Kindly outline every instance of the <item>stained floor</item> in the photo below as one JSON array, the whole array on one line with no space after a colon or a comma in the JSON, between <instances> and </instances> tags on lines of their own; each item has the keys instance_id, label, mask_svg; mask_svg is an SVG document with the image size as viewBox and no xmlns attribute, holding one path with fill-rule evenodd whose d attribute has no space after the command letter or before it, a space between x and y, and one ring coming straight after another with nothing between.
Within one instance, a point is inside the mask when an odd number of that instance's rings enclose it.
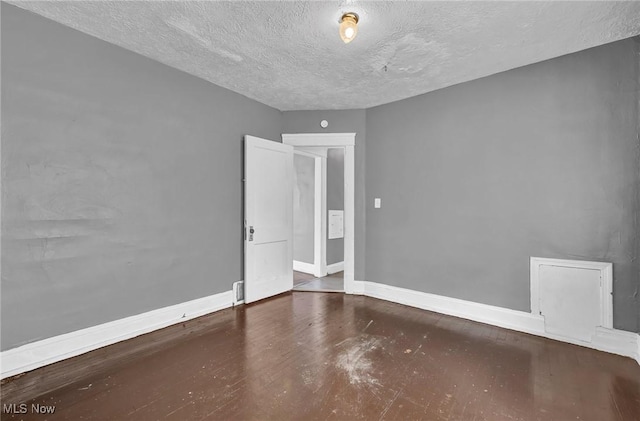
<instances>
[{"instance_id":1,"label":"stained floor","mask_svg":"<svg viewBox=\"0 0 640 421\"><path fill-rule=\"evenodd\" d=\"M93 375L27 403L56 407L53 415L3 415L2 419L46 420L344 420L595 420L640 420L640 366L631 359L370 298L340 294L293 292L246 306L229 309L96 351L99 357L84 356L77 363L100 360ZM110 353L156 343L152 351L119 362L104 358ZM176 340L159 340L173 336Z\"/></svg>"}]
</instances>

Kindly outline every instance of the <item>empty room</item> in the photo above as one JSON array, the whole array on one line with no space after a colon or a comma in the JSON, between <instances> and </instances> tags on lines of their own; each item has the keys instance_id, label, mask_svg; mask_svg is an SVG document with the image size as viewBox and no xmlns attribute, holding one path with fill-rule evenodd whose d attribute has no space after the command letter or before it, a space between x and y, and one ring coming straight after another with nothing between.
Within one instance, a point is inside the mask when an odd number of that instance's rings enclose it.
<instances>
[{"instance_id":1,"label":"empty room","mask_svg":"<svg viewBox=\"0 0 640 421\"><path fill-rule=\"evenodd\" d=\"M551 420L640 421L640 2L316 1L113 1L0 1L1 178L0 391L2 420Z\"/></svg>"}]
</instances>

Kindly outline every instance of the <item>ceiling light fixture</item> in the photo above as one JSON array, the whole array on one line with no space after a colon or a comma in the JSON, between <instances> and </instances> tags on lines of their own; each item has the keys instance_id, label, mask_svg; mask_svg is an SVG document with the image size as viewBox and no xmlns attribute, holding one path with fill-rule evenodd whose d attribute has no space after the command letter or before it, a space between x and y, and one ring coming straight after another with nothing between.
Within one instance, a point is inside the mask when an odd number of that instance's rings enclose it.
<instances>
[{"instance_id":1,"label":"ceiling light fixture","mask_svg":"<svg viewBox=\"0 0 640 421\"><path fill-rule=\"evenodd\" d=\"M340 21L340 25L339 30L340 36L344 43L348 43L352 41L356 37L358 29L357 30L357 25L359 18L357 14L352 12L342 14Z\"/></svg>"}]
</instances>

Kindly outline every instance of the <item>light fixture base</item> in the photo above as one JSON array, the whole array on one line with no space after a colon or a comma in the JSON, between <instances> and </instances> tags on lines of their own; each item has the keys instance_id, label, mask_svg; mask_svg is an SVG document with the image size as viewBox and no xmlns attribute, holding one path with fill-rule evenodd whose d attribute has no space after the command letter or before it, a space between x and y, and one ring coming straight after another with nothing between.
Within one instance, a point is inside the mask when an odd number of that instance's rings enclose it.
<instances>
[{"instance_id":1,"label":"light fixture base","mask_svg":"<svg viewBox=\"0 0 640 421\"><path fill-rule=\"evenodd\" d=\"M353 19L356 24L359 22L359 16L357 13L351 12L347 12L349 13L344 13L341 17L340 21L338 22L342 23L345 19L346 18Z\"/></svg>"},{"instance_id":2,"label":"light fixture base","mask_svg":"<svg viewBox=\"0 0 640 421\"><path fill-rule=\"evenodd\" d=\"M339 32L340 36L344 43L348 43L352 41L357 35L358 29L357 25L359 21L359 17L357 13L349 12L343 14L340 20L340 25Z\"/></svg>"}]
</instances>

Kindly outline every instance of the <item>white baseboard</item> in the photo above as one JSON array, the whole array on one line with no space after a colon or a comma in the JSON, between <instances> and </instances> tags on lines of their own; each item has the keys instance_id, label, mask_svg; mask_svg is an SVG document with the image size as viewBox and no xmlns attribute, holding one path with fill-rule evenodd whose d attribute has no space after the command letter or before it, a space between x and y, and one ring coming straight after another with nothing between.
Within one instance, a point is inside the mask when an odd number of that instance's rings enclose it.
<instances>
[{"instance_id":1,"label":"white baseboard","mask_svg":"<svg viewBox=\"0 0 640 421\"><path fill-rule=\"evenodd\" d=\"M233 291L226 291L218 294L167 307L31 343L0 353L0 375L2 379L22 373L156 330L233 306ZM364 281L354 281L350 293L367 296L492 325L571 343L633 358L640 364L640 334L613 329L598 328L592 342L575 341L545 332L543 317L524 312L406 289L388 285Z\"/></svg>"},{"instance_id":2,"label":"white baseboard","mask_svg":"<svg viewBox=\"0 0 640 421\"><path fill-rule=\"evenodd\" d=\"M327 265L327 272L329 275L344 271L344 261L340 262L338 262L333 264Z\"/></svg>"},{"instance_id":3,"label":"white baseboard","mask_svg":"<svg viewBox=\"0 0 640 421\"><path fill-rule=\"evenodd\" d=\"M293 263L293 270L309 274L314 274L314 277L316 272L316 268L314 264L308 263L303 262L294 260Z\"/></svg>"},{"instance_id":4,"label":"white baseboard","mask_svg":"<svg viewBox=\"0 0 640 421\"><path fill-rule=\"evenodd\" d=\"M533 334L544 332L544 318L529 313L458 299L406 289L388 285L364 281L364 295L410 306L492 325Z\"/></svg>"},{"instance_id":5,"label":"white baseboard","mask_svg":"<svg viewBox=\"0 0 640 421\"><path fill-rule=\"evenodd\" d=\"M640 335L632 332L623 331L621 330L598 327L590 345L586 345L586 346L603 351L616 354L630 357L634 359L640 364Z\"/></svg>"},{"instance_id":6,"label":"white baseboard","mask_svg":"<svg viewBox=\"0 0 640 421\"><path fill-rule=\"evenodd\" d=\"M552 334L545 331L544 317L530 313L427 293L383 284L365 281L354 281L354 294L360 293L364 295L393 302L496 326L578 345L633 358L640 364L640 335L632 332L598 327L591 342L585 342Z\"/></svg>"},{"instance_id":7,"label":"white baseboard","mask_svg":"<svg viewBox=\"0 0 640 421\"><path fill-rule=\"evenodd\" d=\"M100 348L172 325L205 315L220 310L231 307L233 302L233 294L231 290L221 293L166 307L57 336L49 338L4 351L0 353L0 375L2 379L38 368Z\"/></svg>"},{"instance_id":8,"label":"white baseboard","mask_svg":"<svg viewBox=\"0 0 640 421\"><path fill-rule=\"evenodd\" d=\"M356 295L364 295L365 291L365 281L362 281L354 280L351 285L351 289L349 291L345 291L346 293Z\"/></svg>"}]
</instances>

